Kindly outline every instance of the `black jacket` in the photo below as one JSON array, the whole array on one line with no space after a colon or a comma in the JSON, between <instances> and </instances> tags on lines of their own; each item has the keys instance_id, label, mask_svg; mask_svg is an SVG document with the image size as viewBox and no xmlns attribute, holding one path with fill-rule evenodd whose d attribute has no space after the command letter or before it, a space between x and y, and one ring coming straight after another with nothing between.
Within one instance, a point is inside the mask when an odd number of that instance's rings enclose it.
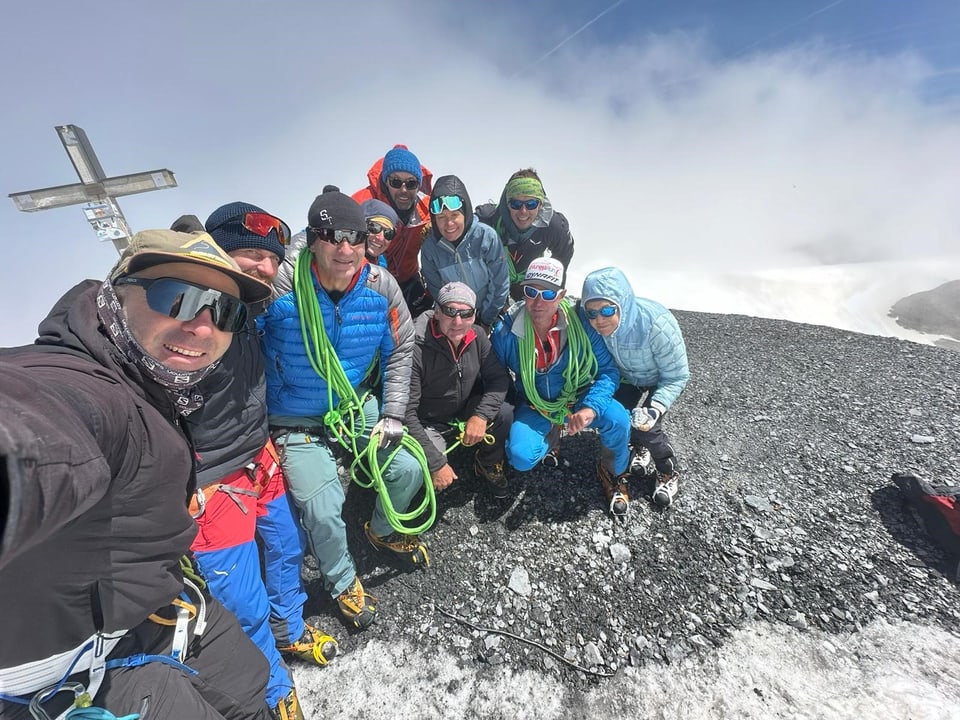
<instances>
[{"instance_id":1,"label":"black jacket","mask_svg":"<svg viewBox=\"0 0 960 720\"><path fill-rule=\"evenodd\" d=\"M574 241L566 217L561 213L554 211L547 226L538 228L525 240L514 242L504 228L501 216L506 212L501 210L501 206L493 203L485 203L476 208L476 212L478 219L496 230L510 260L511 282L510 294L513 300L523 300L522 283L524 274L531 261L544 255L545 251L549 250L551 256L559 260L564 268L564 286L566 282L566 274L574 252Z\"/></svg>"},{"instance_id":2,"label":"black jacket","mask_svg":"<svg viewBox=\"0 0 960 720\"><path fill-rule=\"evenodd\" d=\"M415 323L415 341L409 403L405 420L410 433L424 448L430 472L434 472L447 463L446 458L428 438L423 426L432 426L443 429L450 420L468 420L461 415L472 399L476 405L473 413L490 421L496 417L505 398L510 382L509 375L493 351L487 335L475 326L467 333L459 348L453 348L447 338L440 333L433 322L434 311L430 310L420 316Z\"/></svg>"},{"instance_id":3,"label":"black jacket","mask_svg":"<svg viewBox=\"0 0 960 720\"><path fill-rule=\"evenodd\" d=\"M203 487L217 482L251 462L266 444L268 433L266 395L262 352L253 322L247 333L236 333L230 347L218 366L195 387L204 398L203 405L185 418L197 453L197 478L199 486Z\"/></svg>"},{"instance_id":4,"label":"black jacket","mask_svg":"<svg viewBox=\"0 0 960 720\"><path fill-rule=\"evenodd\" d=\"M95 300L99 283L88 281L68 292L43 322L37 345L0 351L0 462L4 467L6 498L0 548L0 668L11 667L75 647L95 632L133 628L180 593L184 585L178 559L187 552L197 531L185 505L194 478L188 443L177 425L177 413L163 388L140 374L138 367L128 362L99 328Z\"/></svg>"}]
</instances>

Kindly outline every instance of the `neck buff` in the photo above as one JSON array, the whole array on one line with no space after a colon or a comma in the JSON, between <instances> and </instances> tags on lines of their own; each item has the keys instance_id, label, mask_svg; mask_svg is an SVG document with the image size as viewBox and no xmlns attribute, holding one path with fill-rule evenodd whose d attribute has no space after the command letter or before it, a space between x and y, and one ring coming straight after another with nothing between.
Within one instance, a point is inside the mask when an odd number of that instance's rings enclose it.
<instances>
[{"instance_id":1,"label":"neck buff","mask_svg":"<svg viewBox=\"0 0 960 720\"><path fill-rule=\"evenodd\" d=\"M535 178L521 177L509 181L505 187L499 202L499 220L495 228L507 244L518 244L527 240L540 228L548 226L553 215L553 208L543 189L541 182ZM538 198L542 202L537 217L531 226L522 231L518 229L511 218L508 204L509 199L524 195Z\"/></svg>"},{"instance_id":2,"label":"neck buff","mask_svg":"<svg viewBox=\"0 0 960 720\"><path fill-rule=\"evenodd\" d=\"M111 282L107 279L102 284L97 296L98 316L114 344L129 361L141 368L148 377L162 386L170 397L180 415L186 416L201 407L203 403L202 395L190 390L218 366L219 360L202 369L188 372L176 371L162 364L150 355L136 340L130 331L121 305Z\"/></svg>"}]
</instances>

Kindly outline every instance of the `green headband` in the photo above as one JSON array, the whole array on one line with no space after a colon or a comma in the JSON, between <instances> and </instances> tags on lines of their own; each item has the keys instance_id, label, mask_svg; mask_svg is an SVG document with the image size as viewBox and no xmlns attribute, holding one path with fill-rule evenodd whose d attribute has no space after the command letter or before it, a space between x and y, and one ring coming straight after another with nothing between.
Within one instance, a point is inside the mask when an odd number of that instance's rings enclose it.
<instances>
[{"instance_id":1,"label":"green headband","mask_svg":"<svg viewBox=\"0 0 960 720\"><path fill-rule=\"evenodd\" d=\"M504 191L504 195L508 200L522 195L536 198L542 200L547 199L540 181L535 178L524 177L520 177L509 181L506 186Z\"/></svg>"}]
</instances>

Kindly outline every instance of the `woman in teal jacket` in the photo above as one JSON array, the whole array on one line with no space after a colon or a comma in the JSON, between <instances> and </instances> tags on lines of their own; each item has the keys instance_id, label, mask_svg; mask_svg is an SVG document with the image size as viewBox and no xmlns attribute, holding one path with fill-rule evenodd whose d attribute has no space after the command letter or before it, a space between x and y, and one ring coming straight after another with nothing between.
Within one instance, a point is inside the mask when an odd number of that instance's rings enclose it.
<instances>
[{"instance_id":1,"label":"woman in teal jacket","mask_svg":"<svg viewBox=\"0 0 960 720\"><path fill-rule=\"evenodd\" d=\"M463 182L453 174L436 179L430 203L432 233L424 242L419 255L423 274L430 295L436 299L441 288L449 282L459 281L471 288L477 296L476 310L477 322L482 325L488 334L497 321L509 298L509 274L506 258L496 232L490 227L476 221L469 196Z\"/></svg>"},{"instance_id":2,"label":"woman in teal jacket","mask_svg":"<svg viewBox=\"0 0 960 720\"><path fill-rule=\"evenodd\" d=\"M617 268L609 267L590 273L584 280L581 303L583 310L592 326L602 338L620 371L621 383L614 397L631 410L631 442L637 455L642 455L642 448L648 449L655 465L657 477L652 499L660 506L668 507L677 493L680 479L673 448L662 426L663 417L684 389L690 377L684 340L676 319L668 309L654 301L636 296L625 274Z\"/></svg>"}]
</instances>

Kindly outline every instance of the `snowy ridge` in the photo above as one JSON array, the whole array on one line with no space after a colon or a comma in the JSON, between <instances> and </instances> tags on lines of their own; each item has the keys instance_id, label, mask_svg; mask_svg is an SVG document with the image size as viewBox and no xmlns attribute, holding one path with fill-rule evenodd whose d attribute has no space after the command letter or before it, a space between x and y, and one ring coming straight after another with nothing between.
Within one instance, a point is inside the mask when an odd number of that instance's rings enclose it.
<instances>
[{"instance_id":1,"label":"snowy ridge","mask_svg":"<svg viewBox=\"0 0 960 720\"><path fill-rule=\"evenodd\" d=\"M901 326L887 314L893 304L907 295L934 288L948 281L960 279L960 255L906 262L899 261L779 268L742 273L722 273L675 271L636 272L630 274L636 293L656 300L674 309L787 320L886 337L894 337L932 345L941 337L910 330ZM578 294L584 276L571 274L569 289Z\"/></svg>"}]
</instances>

